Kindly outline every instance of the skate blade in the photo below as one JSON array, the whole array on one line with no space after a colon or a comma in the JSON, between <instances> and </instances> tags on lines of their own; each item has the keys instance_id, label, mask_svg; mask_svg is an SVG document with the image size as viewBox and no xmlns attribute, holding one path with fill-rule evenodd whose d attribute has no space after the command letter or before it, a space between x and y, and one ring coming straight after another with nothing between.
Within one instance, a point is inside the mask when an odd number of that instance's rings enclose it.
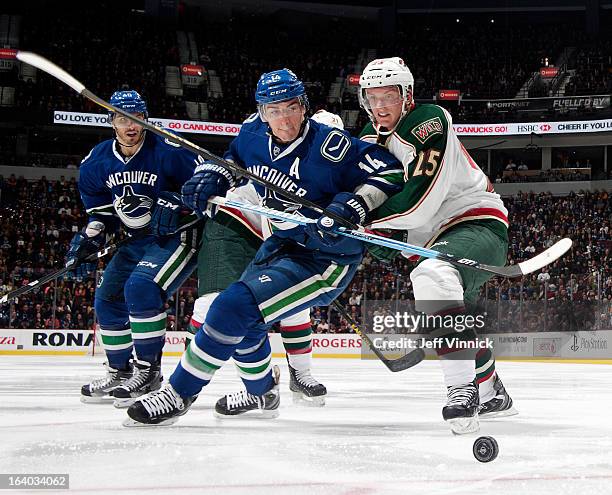
<instances>
[{"instance_id":1,"label":"skate blade","mask_svg":"<svg viewBox=\"0 0 612 495\"><path fill-rule=\"evenodd\" d=\"M446 421L450 426L452 433L456 435L461 435L478 432L480 428L479 423L478 414L472 417L462 418L457 418Z\"/></svg>"},{"instance_id":2,"label":"skate blade","mask_svg":"<svg viewBox=\"0 0 612 495\"><path fill-rule=\"evenodd\" d=\"M110 395L100 396L87 396L81 395L80 398L80 402L87 404L99 404L110 403L113 399L114 401L114 397Z\"/></svg>"},{"instance_id":3,"label":"skate blade","mask_svg":"<svg viewBox=\"0 0 612 495\"><path fill-rule=\"evenodd\" d=\"M496 419L511 416L518 415L519 413L517 409L516 410L513 406L508 409L500 411L493 412L480 415L480 420L487 421L485 420Z\"/></svg>"},{"instance_id":4,"label":"skate blade","mask_svg":"<svg viewBox=\"0 0 612 495\"><path fill-rule=\"evenodd\" d=\"M137 397L133 398L115 398L113 404L115 408L122 409L127 408L139 399L141 397Z\"/></svg>"},{"instance_id":5,"label":"skate blade","mask_svg":"<svg viewBox=\"0 0 612 495\"><path fill-rule=\"evenodd\" d=\"M123 427L135 427L139 428L148 427L161 427L170 426L174 424L178 421L179 417L170 418L159 423L152 424L139 422L129 417L122 422Z\"/></svg>"},{"instance_id":6,"label":"skate blade","mask_svg":"<svg viewBox=\"0 0 612 495\"><path fill-rule=\"evenodd\" d=\"M299 392L292 392L293 403L300 406L309 407L321 407L325 406L325 401L326 395L321 396L311 397L305 395Z\"/></svg>"},{"instance_id":7,"label":"skate blade","mask_svg":"<svg viewBox=\"0 0 612 495\"><path fill-rule=\"evenodd\" d=\"M242 414L232 415L224 415L219 413L215 410L213 414L216 418L226 420L228 419L235 420L244 418L249 419L273 419L279 416L279 412L277 408L273 410L262 410L250 411Z\"/></svg>"}]
</instances>

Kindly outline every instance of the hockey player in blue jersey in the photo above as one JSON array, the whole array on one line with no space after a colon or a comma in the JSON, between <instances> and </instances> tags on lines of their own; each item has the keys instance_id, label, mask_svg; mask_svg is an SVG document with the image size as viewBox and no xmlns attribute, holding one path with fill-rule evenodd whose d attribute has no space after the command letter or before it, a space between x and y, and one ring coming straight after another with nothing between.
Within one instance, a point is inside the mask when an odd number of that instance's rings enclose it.
<instances>
[{"instance_id":1,"label":"hockey player in blue jersey","mask_svg":"<svg viewBox=\"0 0 612 495\"><path fill-rule=\"evenodd\" d=\"M80 167L79 191L89 219L87 226L73 237L67 256L67 266L78 262L89 254L102 248L107 235L114 233L121 225L134 239L120 247L104 271L95 294L95 309L108 362L107 375L82 387L81 398L82 402L97 402L113 398L117 407L126 407L139 395L159 388L162 380L160 365L162 350L165 341L166 319L164 303L194 270L201 229L195 215L185 215L183 227L173 235L161 238L151 231L150 222L157 202L163 205L175 202L182 185L192 177L196 164L195 155L145 130L124 116L111 114L110 119L116 138L99 143L83 160ZM116 91L111 98L111 104L146 120L147 116L146 103L136 91ZM131 360L134 348L137 360Z\"/></svg>"},{"instance_id":2,"label":"hockey player in blue jersey","mask_svg":"<svg viewBox=\"0 0 612 495\"><path fill-rule=\"evenodd\" d=\"M271 232L238 282L231 285L214 300L201 327L182 357L168 384L159 390L139 399L129 407L125 426L171 424L187 411L200 390L209 383L215 372L232 356L250 378L243 380L247 391L221 398L214 409L217 415L229 418L253 411L267 417L275 417L279 405L278 368L271 365L271 353L267 331L276 322L316 305L329 305L349 284L364 253L362 242L335 235L333 221L253 183L262 204L317 219L317 223L305 227L283 222L271 222ZM233 140L225 157L299 197L308 199L351 222L359 224L390 195L400 190L403 183L403 169L398 160L380 146L349 137L348 133L318 123L306 117L308 102L303 85L290 70L284 69L261 75L255 96L259 111L245 121L238 136ZM213 196L224 196L237 180L228 169L204 161L182 189L183 203L193 210L204 213L208 207L208 199Z\"/></svg>"}]
</instances>

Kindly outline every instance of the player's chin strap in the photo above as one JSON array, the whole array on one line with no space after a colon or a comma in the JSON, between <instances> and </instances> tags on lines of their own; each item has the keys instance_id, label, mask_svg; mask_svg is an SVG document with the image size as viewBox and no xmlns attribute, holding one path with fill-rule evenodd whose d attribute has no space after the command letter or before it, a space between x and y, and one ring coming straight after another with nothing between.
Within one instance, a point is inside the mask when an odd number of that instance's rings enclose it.
<instances>
[{"instance_id":1,"label":"player's chin strap","mask_svg":"<svg viewBox=\"0 0 612 495\"><path fill-rule=\"evenodd\" d=\"M383 136L382 142L378 142L377 144L384 144L389 135L393 134L393 133L405 116L411 112L415 105L415 103L413 99L408 103L404 100L402 111L400 116L395 125L390 129L386 129L385 127L378 125L374 116L372 112L371 119L375 130L378 136Z\"/></svg>"},{"instance_id":2,"label":"player's chin strap","mask_svg":"<svg viewBox=\"0 0 612 495\"><path fill-rule=\"evenodd\" d=\"M131 145L124 144L124 143L120 141L119 136L117 130L113 125L113 128L115 132L115 139L118 144L123 147L130 148L138 146L144 141L144 137L147 129L143 129L141 133L140 139L135 144Z\"/></svg>"}]
</instances>

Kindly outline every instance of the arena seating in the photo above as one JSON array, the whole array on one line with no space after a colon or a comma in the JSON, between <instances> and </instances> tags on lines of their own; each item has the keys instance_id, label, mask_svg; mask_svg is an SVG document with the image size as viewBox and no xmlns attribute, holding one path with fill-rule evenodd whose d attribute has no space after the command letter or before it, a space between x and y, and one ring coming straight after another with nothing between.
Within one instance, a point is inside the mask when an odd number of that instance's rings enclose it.
<instances>
[{"instance_id":1,"label":"arena seating","mask_svg":"<svg viewBox=\"0 0 612 495\"><path fill-rule=\"evenodd\" d=\"M522 310L527 322L529 313L541 317L543 301L569 301L573 304L612 301L612 233L610 229L611 206L608 192L581 192L565 197L555 197L549 194L521 194L505 200L511 222L508 262L515 263L525 260L563 237L571 237L575 244L570 253L549 267L545 275L538 274L527 276L521 282L493 279L482 292L482 301L487 301L489 314L503 314L507 312L491 311L492 307L512 308L522 301L525 305ZM70 238L86 221L74 180L49 181L44 178L34 183L13 176L0 179L0 294L39 278L43 274L61 267ZM47 328L90 328L93 324L93 296L95 288L95 274L84 278L69 276L20 298L18 304L0 307L0 327ZM400 256L392 263L386 265L367 255L350 286L340 298L357 320L361 317L361 303L365 300L409 300L413 298L409 274L414 264ZM193 277L167 305L171 328L185 328L191 314L196 293ZM313 311L313 324L320 331L348 331L347 323L325 307ZM512 318L508 315L501 321L496 319L491 325L500 330L509 329ZM558 306L550 302L549 313ZM97 269L102 269L104 265L101 261ZM551 315L551 324L557 316Z\"/></svg>"}]
</instances>

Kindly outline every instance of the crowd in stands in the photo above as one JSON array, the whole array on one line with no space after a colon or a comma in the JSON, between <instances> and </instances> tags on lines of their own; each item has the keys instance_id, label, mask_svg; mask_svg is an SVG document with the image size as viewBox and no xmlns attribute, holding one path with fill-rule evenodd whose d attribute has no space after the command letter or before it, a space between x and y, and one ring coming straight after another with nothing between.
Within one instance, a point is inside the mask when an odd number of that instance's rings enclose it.
<instances>
[{"instance_id":1,"label":"crowd in stands","mask_svg":"<svg viewBox=\"0 0 612 495\"><path fill-rule=\"evenodd\" d=\"M253 16L239 17L220 24L199 18L188 26L195 34L201 63L220 77L222 93L208 97L209 121L240 122L255 109L253 94L260 73L282 67L291 67L306 84L312 111L324 107L337 113L359 109L355 94L347 91L339 101L327 101L332 83L353 73L362 49L375 48L379 57L402 55L415 76L415 98L429 100L441 89L459 89L464 98L513 98L530 74L538 69L544 56L554 60L566 45L576 45L575 75L566 88L566 95L611 93L611 41L588 38L582 31L559 24L420 24L414 30L414 19L399 18L397 37L381 41L369 25L343 19L330 20L324 28L315 22L309 27L287 27L286 19L277 19L277 30ZM525 328L536 330L562 322L552 303L542 312L543 301L563 301L562 308L612 301L610 210L608 194L603 193L579 193L562 199L546 194L521 194L506 201L512 222L508 260L515 263L531 256L565 235L575 239L572 252L549 268L548 276L526 277L521 282L492 280L481 295L498 330L510 329L519 312ZM111 9L103 2L98 9L86 9L57 17L50 24L47 10L23 16L19 49L33 50L56 62L85 83L95 93L106 98L118 88L137 88L148 101L150 115L168 118L187 118L183 99L165 93L165 67L180 65L176 30L184 28L120 8ZM14 176L0 178L0 294L61 267L70 238L86 221L74 179L28 181ZM81 278L71 274L19 299L18 303L0 307L0 327L91 328L94 323L93 300L97 273ZM410 301L413 297L409 276L412 264L400 256L392 264L383 264L368 255L341 300L358 321L368 300ZM16 108L48 123L52 110L97 112L101 110L52 78L39 72L35 80L18 78L16 70L2 74L2 84L16 83ZM0 138L0 159L3 164L76 168L81 157L72 154L54 155L30 152L16 160L16 135ZM166 304L171 328L186 328L196 295L194 279L190 279L183 290ZM554 170L528 176L520 164L495 178L494 182L585 180L586 176L579 171L564 173ZM505 120L517 118L512 112L498 113L482 105L478 111L461 104L452 108L454 122ZM347 323L332 310L317 308L312 315L316 331L348 331ZM361 129L368 117L361 111L356 127ZM97 274L105 265L100 261Z\"/></svg>"},{"instance_id":2,"label":"crowd in stands","mask_svg":"<svg viewBox=\"0 0 612 495\"><path fill-rule=\"evenodd\" d=\"M168 118L186 118L183 102L165 95L165 65L179 65L176 38L176 28L152 19L101 5L101 9L82 9L78 12L66 13L61 16L54 16L54 22L48 22L48 16L44 10L23 17L21 47L39 53L61 66L85 84L94 93L107 99L115 90L125 88L137 88L148 99L150 113ZM72 89L51 77L38 72L36 80L19 80L16 90L16 102L21 110L31 112L43 112L48 117L53 110L100 112L99 107L77 95Z\"/></svg>"},{"instance_id":3,"label":"crowd in stands","mask_svg":"<svg viewBox=\"0 0 612 495\"><path fill-rule=\"evenodd\" d=\"M607 40L603 39L580 48L576 57L575 68L575 74L568 83L565 89L565 95L599 95L612 93L612 79L611 75L612 65L612 40Z\"/></svg>"},{"instance_id":4,"label":"crowd in stands","mask_svg":"<svg viewBox=\"0 0 612 495\"><path fill-rule=\"evenodd\" d=\"M505 200L511 222L508 263L517 263L531 257L563 237L570 237L575 242L572 251L540 273L527 276L519 281L492 279L481 292L481 304L490 316L490 328L501 331L516 330L517 318L522 318L522 327L534 331L574 325L594 314L593 305L598 304L606 314L605 326L610 324L607 311L612 305L612 233L610 226L612 211L609 194L605 192L578 192L565 197L555 197L550 194L520 193ZM74 233L87 222L79 199L76 181L62 178L56 182L43 179L28 183L24 178L0 177L0 293L4 293L37 279L44 274L62 267L65 252ZM91 328L94 324L93 298L97 276L105 266L101 259L96 272L82 278L69 274L56 282L19 298L17 303L0 307L0 327L43 328ZM385 301L388 306L414 300L409 274L414 264L401 256L387 265L367 254L351 284L340 299L357 321L361 320L363 308L375 301ZM188 323L197 292L194 277L167 304L169 329L184 329ZM312 313L314 329L319 332L350 332L346 322L335 311L317 307Z\"/></svg>"},{"instance_id":5,"label":"crowd in stands","mask_svg":"<svg viewBox=\"0 0 612 495\"><path fill-rule=\"evenodd\" d=\"M6 152L0 151L0 164L7 166L22 166L40 168L60 168L70 170L77 170L79 164L83 157L76 155L55 154L37 153L28 153L22 156L18 156L13 152Z\"/></svg>"},{"instance_id":6,"label":"crowd in stands","mask_svg":"<svg viewBox=\"0 0 612 495\"><path fill-rule=\"evenodd\" d=\"M210 121L239 123L254 110L253 92L260 73L282 67L291 67L306 84L313 109L324 107L336 112L359 109L354 93L346 92L341 101L327 101L330 88L336 80L362 69L354 66L363 49L375 48L378 56L402 55L415 77L415 98L430 100L442 89L460 89L463 99L514 98L525 81L540 67L543 58L554 60L567 45L578 45L576 72L565 94L610 93L612 78L610 74L610 41L590 38L579 28L563 24L494 24L485 21L441 24L433 19L417 24L412 16L398 17L397 35L391 40L381 37L371 25L355 20L339 19L297 27L281 18L276 21L277 29L269 30L271 19L237 15L229 21L213 22L205 18L174 24L119 8L110 8L102 2L99 8L61 16L49 24L46 10L24 16L19 47L38 52L67 69L96 94L107 97L118 88L135 87L148 99L151 115L168 118L187 118L183 98L168 96L165 91L165 67L180 65L177 29L193 30L197 40L199 59L207 71L214 71L220 78L222 95L211 93L207 102ZM49 113L53 110L100 111L95 106L52 78L39 73L36 80L17 80L16 103L21 110ZM456 123L476 118L481 122L514 118L513 112L494 113L484 105L474 109L459 105L454 113ZM118 15L122 19L118 30L116 21ZM358 126L366 120L361 115Z\"/></svg>"}]
</instances>

